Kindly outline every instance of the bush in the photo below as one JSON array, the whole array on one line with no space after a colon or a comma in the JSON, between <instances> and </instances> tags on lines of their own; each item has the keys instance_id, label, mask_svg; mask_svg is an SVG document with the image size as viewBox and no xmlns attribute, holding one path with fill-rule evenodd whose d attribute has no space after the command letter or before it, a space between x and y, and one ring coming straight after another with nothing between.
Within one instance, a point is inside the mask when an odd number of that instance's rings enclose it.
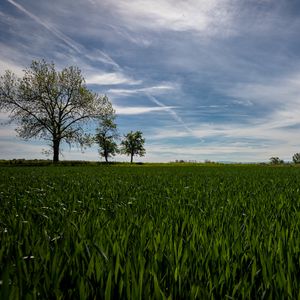
<instances>
[{"instance_id":1,"label":"bush","mask_svg":"<svg viewBox=\"0 0 300 300\"><path fill-rule=\"evenodd\" d=\"M285 162L278 157L271 157L270 159L270 163L272 164L279 165L277 164L282 164Z\"/></svg>"}]
</instances>

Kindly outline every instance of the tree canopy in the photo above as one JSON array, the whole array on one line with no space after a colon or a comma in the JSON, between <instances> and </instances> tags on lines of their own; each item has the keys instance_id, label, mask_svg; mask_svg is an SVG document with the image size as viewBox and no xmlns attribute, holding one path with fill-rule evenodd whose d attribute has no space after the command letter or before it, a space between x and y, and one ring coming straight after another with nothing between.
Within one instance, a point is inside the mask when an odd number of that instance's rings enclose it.
<instances>
[{"instance_id":1,"label":"tree canopy","mask_svg":"<svg viewBox=\"0 0 300 300\"><path fill-rule=\"evenodd\" d=\"M295 164L299 164L300 162L300 153L295 153L292 158L292 159Z\"/></svg>"},{"instance_id":2,"label":"tree canopy","mask_svg":"<svg viewBox=\"0 0 300 300\"><path fill-rule=\"evenodd\" d=\"M17 124L17 132L23 139L39 138L50 141L53 152L53 162L59 161L60 146L62 141L84 145L89 141L90 135L87 133L90 120L100 120L114 113L112 105L106 96L104 97L92 92L86 87L84 79L79 68L72 66L65 68L60 71L56 71L54 64L43 61L33 61L30 67L25 70L23 78L17 78L17 76L10 71L6 71L4 75L0 77L0 110L10 112L9 119Z\"/></svg>"},{"instance_id":3,"label":"tree canopy","mask_svg":"<svg viewBox=\"0 0 300 300\"><path fill-rule=\"evenodd\" d=\"M99 152L100 156L104 157L106 162L108 162L108 158L112 156L115 156L118 152L118 147L116 141L118 137L117 127L115 121L115 113L111 113L113 114L108 115L100 120L99 124L96 130L97 134L96 133L95 140L96 142L99 146Z\"/></svg>"},{"instance_id":4,"label":"tree canopy","mask_svg":"<svg viewBox=\"0 0 300 300\"><path fill-rule=\"evenodd\" d=\"M270 163L273 164L277 165L278 164L282 164L285 162L283 160L278 157L271 157L270 159Z\"/></svg>"},{"instance_id":5,"label":"tree canopy","mask_svg":"<svg viewBox=\"0 0 300 300\"><path fill-rule=\"evenodd\" d=\"M130 155L131 159L130 160L131 164L133 161L133 157L136 155L140 156L144 156L146 152L145 148L144 147L145 140L142 135L142 131L138 131L134 132L132 131L127 134L126 134L121 142L121 151L123 154Z\"/></svg>"}]
</instances>

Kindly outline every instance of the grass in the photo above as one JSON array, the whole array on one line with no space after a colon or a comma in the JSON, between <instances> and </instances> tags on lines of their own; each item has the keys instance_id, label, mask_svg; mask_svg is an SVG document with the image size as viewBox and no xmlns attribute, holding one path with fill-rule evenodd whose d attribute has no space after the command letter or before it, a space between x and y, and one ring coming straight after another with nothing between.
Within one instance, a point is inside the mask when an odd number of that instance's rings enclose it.
<instances>
[{"instance_id":1,"label":"grass","mask_svg":"<svg viewBox=\"0 0 300 300\"><path fill-rule=\"evenodd\" d=\"M300 169L291 167L246 166L148 165L135 166L117 165L86 166L0 167L0 270L0 299L195 299L227 299L253 298L274 299L300 299Z\"/></svg>"}]
</instances>

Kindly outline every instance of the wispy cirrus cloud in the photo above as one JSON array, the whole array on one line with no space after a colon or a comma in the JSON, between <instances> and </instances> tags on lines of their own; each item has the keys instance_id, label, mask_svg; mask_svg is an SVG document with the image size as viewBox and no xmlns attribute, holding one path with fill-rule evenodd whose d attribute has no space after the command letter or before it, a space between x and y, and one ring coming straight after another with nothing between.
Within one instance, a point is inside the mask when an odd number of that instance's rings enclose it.
<instances>
[{"instance_id":1,"label":"wispy cirrus cloud","mask_svg":"<svg viewBox=\"0 0 300 300\"><path fill-rule=\"evenodd\" d=\"M162 106L150 107L145 107L147 106L141 107L143 106L137 107L139 106L133 107L124 107L116 105L114 105L117 115L138 115L151 113L156 112L169 112L169 111L174 109L175 107Z\"/></svg>"},{"instance_id":2,"label":"wispy cirrus cloud","mask_svg":"<svg viewBox=\"0 0 300 300\"><path fill-rule=\"evenodd\" d=\"M34 14L20 4L13 0L6 0L11 4L30 18L40 25L47 29L51 33L71 48L75 52L85 56L89 59L99 61L113 66L119 70L119 65L106 53L97 48L96 53L86 53L86 49L81 45L69 37L53 25L43 20L39 17Z\"/></svg>"},{"instance_id":3,"label":"wispy cirrus cloud","mask_svg":"<svg viewBox=\"0 0 300 300\"><path fill-rule=\"evenodd\" d=\"M153 103L157 105L157 107L148 111L165 111L177 122L186 130L189 131L190 129L176 111L177 106L167 106L161 101L156 98L155 95L163 95L171 91L176 91L180 90L180 85L172 83L159 84L161 85L140 88L130 89L109 89L108 93L115 96L127 97L131 95L139 94L144 95Z\"/></svg>"},{"instance_id":4,"label":"wispy cirrus cloud","mask_svg":"<svg viewBox=\"0 0 300 300\"><path fill-rule=\"evenodd\" d=\"M156 104L160 107L166 110L172 117L172 118L182 126L182 128L188 132L191 132L191 130L179 115L173 107L167 107L165 104L158 100L153 96L149 94L146 94L147 96L150 100L151 101Z\"/></svg>"},{"instance_id":5,"label":"wispy cirrus cloud","mask_svg":"<svg viewBox=\"0 0 300 300\"><path fill-rule=\"evenodd\" d=\"M277 105L280 104L285 107L288 106L300 105L300 99L299 95L300 85L300 73L296 72L296 73L287 74L283 76L280 75L270 79L251 82L233 84L232 86L223 90L228 96L239 100L237 103L244 105L251 105L260 103Z\"/></svg>"},{"instance_id":6,"label":"wispy cirrus cloud","mask_svg":"<svg viewBox=\"0 0 300 300\"><path fill-rule=\"evenodd\" d=\"M13 61L11 61L8 59L2 58L0 55L0 77L4 71L5 70L10 70L16 74L18 76L22 76L23 72L22 67ZM1 47L1 43L0 45Z\"/></svg>"},{"instance_id":7,"label":"wispy cirrus cloud","mask_svg":"<svg viewBox=\"0 0 300 300\"><path fill-rule=\"evenodd\" d=\"M213 33L213 31L219 29L223 26L223 33L224 31L224 27L230 20L230 1L222 1L222 2L213 0L207 1L199 1L195 0L181 1L162 0L158 1L145 1L141 2L140 0L127 1L123 0L114 0L109 2L113 7L115 11L125 20L128 27L131 28L138 26L142 28L163 29L179 31L185 31L190 30L202 32L208 32ZM211 30L207 30L209 27Z\"/></svg>"},{"instance_id":8,"label":"wispy cirrus cloud","mask_svg":"<svg viewBox=\"0 0 300 300\"><path fill-rule=\"evenodd\" d=\"M136 94L153 94L151 95L165 94L169 92L179 90L180 88L179 84L167 82L163 83L163 82L157 85L140 87L136 88L112 88L108 90L108 94L110 94L116 96L128 96Z\"/></svg>"},{"instance_id":9,"label":"wispy cirrus cloud","mask_svg":"<svg viewBox=\"0 0 300 300\"><path fill-rule=\"evenodd\" d=\"M140 80L135 80L127 76L122 73L99 73L101 72L86 76L86 80L87 84L107 85L119 85L123 84L132 85L137 85L142 83L142 81Z\"/></svg>"}]
</instances>

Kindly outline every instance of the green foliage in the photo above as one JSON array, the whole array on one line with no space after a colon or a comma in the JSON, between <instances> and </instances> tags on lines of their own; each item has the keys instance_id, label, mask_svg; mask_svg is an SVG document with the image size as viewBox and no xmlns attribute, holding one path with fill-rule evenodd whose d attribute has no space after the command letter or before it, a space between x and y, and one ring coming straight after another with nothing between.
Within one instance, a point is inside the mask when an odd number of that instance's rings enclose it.
<instances>
[{"instance_id":1,"label":"green foliage","mask_svg":"<svg viewBox=\"0 0 300 300\"><path fill-rule=\"evenodd\" d=\"M300 153L295 153L292 158L292 159L295 164L299 164L300 162Z\"/></svg>"},{"instance_id":2,"label":"green foliage","mask_svg":"<svg viewBox=\"0 0 300 300\"><path fill-rule=\"evenodd\" d=\"M270 164L279 165L277 164L282 164L285 162L278 157L271 157L270 160Z\"/></svg>"},{"instance_id":3,"label":"green foliage","mask_svg":"<svg viewBox=\"0 0 300 300\"><path fill-rule=\"evenodd\" d=\"M146 152L145 148L144 147L145 140L142 135L141 131L132 132L131 130L131 132L125 135L123 140L121 142L121 153L128 155L130 155L131 159L131 164L133 161L133 157L136 155L140 156L144 156Z\"/></svg>"},{"instance_id":4,"label":"green foliage","mask_svg":"<svg viewBox=\"0 0 300 300\"><path fill-rule=\"evenodd\" d=\"M300 210L300 169L291 167L271 168L267 166L193 166L173 164L162 166L151 165L87 166L2 167L0 181L0 299L233 299L295 299L299 298Z\"/></svg>"},{"instance_id":5,"label":"green foliage","mask_svg":"<svg viewBox=\"0 0 300 300\"><path fill-rule=\"evenodd\" d=\"M11 120L18 124L17 132L23 139L40 138L50 141L53 152L53 161L59 161L59 150L61 141L65 141L68 143L77 143L82 146L90 143L90 136L86 130L88 123L92 120L106 116L113 113L113 108L107 97L101 97L87 89L81 71L76 67L72 67L65 68L61 71L56 71L54 64L43 61L33 61L30 67L24 71L24 75L22 79L18 79L12 72L8 71L0 78L0 109L9 112Z\"/></svg>"},{"instance_id":6,"label":"green foliage","mask_svg":"<svg viewBox=\"0 0 300 300\"><path fill-rule=\"evenodd\" d=\"M99 152L100 156L104 157L106 162L108 162L108 158L112 156L115 156L118 152L118 147L116 141L118 137L117 128L115 121L115 114L114 112L110 114L101 119L100 119L98 127L96 130L96 134L95 139L96 142L99 146Z\"/></svg>"}]
</instances>

